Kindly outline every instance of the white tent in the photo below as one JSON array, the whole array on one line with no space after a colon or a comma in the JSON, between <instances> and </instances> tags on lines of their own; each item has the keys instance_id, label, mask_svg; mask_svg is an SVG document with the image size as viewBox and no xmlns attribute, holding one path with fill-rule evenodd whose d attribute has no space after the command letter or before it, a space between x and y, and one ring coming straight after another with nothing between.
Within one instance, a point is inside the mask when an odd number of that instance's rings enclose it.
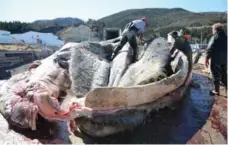
<instances>
[{"instance_id":1,"label":"white tent","mask_svg":"<svg viewBox=\"0 0 228 145\"><path fill-rule=\"evenodd\" d=\"M0 35L10 35L11 33L9 31L1 30L0 31Z\"/></svg>"},{"instance_id":2,"label":"white tent","mask_svg":"<svg viewBox=\"0 0 228 145\"><path fill-rule=\"evenodd\" d=\"M39 40L41 44L43 44L49 46L56 46L61 47L64 43L63 41L58 39L59 38L51 33L43 33L31 31L30 31L22 34L13 34L12 36L16 39L20 41L24 41L27 44L37 44L37 40Z\"/></svg>"},{"instance_id":3,"label":"white tent","mask_svg":"<svg viewBox=\"0 0 228 145\"><path fill-rule=\"evenodd\" d=\"M0 44L10 44L19 43L17 40L12 37L10 32L8 31L0 30Z\"/></svg>"}]
</instances>

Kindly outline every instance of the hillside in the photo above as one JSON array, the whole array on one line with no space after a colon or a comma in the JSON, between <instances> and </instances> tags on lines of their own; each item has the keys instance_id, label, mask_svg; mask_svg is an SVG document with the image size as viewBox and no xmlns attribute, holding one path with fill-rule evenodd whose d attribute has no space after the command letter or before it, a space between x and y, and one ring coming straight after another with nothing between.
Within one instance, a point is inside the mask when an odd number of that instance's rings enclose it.
<instances>
[{"instance_id":1,"label":"hillside","mask_svg":"<svg viewBox=\"0 0 228 145\"><path fill-rule=\"evenodd\" d=\"M44 33L51 33L56 34L60 31L64 29L66 27L60 26L49 26L44 28L43 28L39 30L39 32Z\"/></svg>"},{"instance_id":2,"label":"hillside","mask_svg":"<svg viewBox=\"0 0 228 145\"><path fill-rule=\"evenodd\" d=\"M79 30L76 27L82 24L88 26L94 34L94 39L96 37L102 38L103 27L115 27L122 28L129 22L135 19L143 17L147 17L149 21L149 27L146 31L145 36L158 33L162 36L166 36L167 33L175 29L186 28L191 32L192 37L195 37L199 42L201 35L203 40L208 41L211 35L211 28L210 26L214 23L218 22L227 23L227 12L203 12L199 13L193 12L180 8L174 8L170 9L166 8L146 8L144 9L132 9L119 12L105 17L98 20L94 20L90 19L86 22L85 22L78 18L73 18L69 17L63 18L58 18L51 20L37 20L32 23L14 22L0 22L0 30L4 30L9 31L13 34L24 33L24 32L33 31L45 33L52 33L59 36L62 40L69 41L74 41L85 40L85 38L93 38L93 36L89 35L89 30L85 29ZM80 32L80 36L75 36ZM226 24L224 27L226 32Z\"/></svg>"},{"instance_id":3,"label":"hillside","mask_svg":"<svg viewBox=\"0 0 228 145\"><path fill-rule=\"evenodd\" d=\"M78 18L75 18L68 17L64 18L58 18L50 20L37 20L31 23L21 22L19 21L3 22L0 21L0 30L5 30L11 32L12 34L19 33L23 33L31 31L35 31L45 33L51 33L55 34L60 31L67 27L76 26L78 26L85 23L84 21Z\"/></svg>"},{"instance_id":4,"label":"hillside","mask_svg":"<svg viewBox=\"0 0 228 145\"><path fill-rule=\"evenodd\" d=\"M171 9L163 8L147 8L145 9L132 9L119 12L105 17L98 20L99 21L103 22L106 26L111 27L119 27L124 28L125 24L132 20L143 17L147 17L149 22L149 27L152 28L156 28L161 27L159 28L170 27L188 27L195 26L210 25L216 22L221 22L226 23L227 14L224 12L209 12L199 13L191 12L181 8L175 8Z\"/></svg>"},{"instance_id":5,"label":"hillside","mask_svg":"<svg viewBox=\"0 0 228 145\"><path fill-rule=\"evenodd\" d=\"M72 42L79 42L88 40L88 39L92 41L98 41L102 38L100 38L98 33L91 30L88 26L84 25L81 25L77 27L69 27L58 32L57 34L60 38L61 39L67 42L71 41Z\"/></svg>"},{"instance_id":6,"label":"hillside","mask_svg":"<svg viewBox=\"0 0 228 145\"><path fill-rule=\"evenodd\" d=\"M84 24L84 21L78 18L74 18L68 17L66 18L58 18L50 20L37 20L33 22L33 24L38 25L42 25L51 26L56 25L60 26L64 26L77 25Z\"/></svg>"}]
</instances>

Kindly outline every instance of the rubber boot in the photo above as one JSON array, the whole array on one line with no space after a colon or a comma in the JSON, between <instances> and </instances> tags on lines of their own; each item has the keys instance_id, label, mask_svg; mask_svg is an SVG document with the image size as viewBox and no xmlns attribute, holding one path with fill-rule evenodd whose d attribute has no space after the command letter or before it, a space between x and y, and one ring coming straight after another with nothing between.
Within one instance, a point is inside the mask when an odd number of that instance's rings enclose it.
<instances>
[{"instance_id":1,"label":"rubber boot","mask_svg":"<svg viewBox=\"0 0 228 145\"><path fill-rule=\"evenodd\" d=\"M228 92L227 91L227 87L225 87L225 93L226 97Z\"/></svg>"},{"instance_id":2,"label":"rubber boot","mask_svg":"<svg viewBox=\"0 0 228 145\"><path fill-rule=\"evenodd\" d=\"M210 95L214 96L215 95L220 95L220 87L219 82L214 82L215 89L210 91Z\"/></svg>"},{"instance_id":3,"label":"rubber boot","mask_svg":"<svg viewBox=\"0 0 228 145\"><path fill-rule=\"evenodd\" d=\"M137 56L136 52L133 52L132 63L135 63L137 60Z\"/></svg>"}]
</instances>

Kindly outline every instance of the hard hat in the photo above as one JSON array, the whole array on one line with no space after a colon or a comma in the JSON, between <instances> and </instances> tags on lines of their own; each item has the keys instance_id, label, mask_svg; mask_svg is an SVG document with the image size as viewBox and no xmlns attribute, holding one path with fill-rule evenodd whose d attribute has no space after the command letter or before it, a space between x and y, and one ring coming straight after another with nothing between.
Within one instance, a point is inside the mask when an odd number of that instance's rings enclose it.
<instances>
[{"instance_id":1,"label":"hard hat","mask_svg":"<svg viewBox=\"0 0 228 145\"><path fill-rule=\"evenodd\" d=\"M146 17L144 17L143 16L142 21L147 22L148 21Z\"/></svg>"}]
</instances>

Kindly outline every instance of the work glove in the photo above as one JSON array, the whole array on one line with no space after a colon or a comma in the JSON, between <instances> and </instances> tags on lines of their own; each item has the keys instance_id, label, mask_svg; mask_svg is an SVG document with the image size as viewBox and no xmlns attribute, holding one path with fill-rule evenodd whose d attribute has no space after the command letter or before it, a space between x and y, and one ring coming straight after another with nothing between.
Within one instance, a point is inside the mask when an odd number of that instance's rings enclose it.
<instances>
[{"instance_id":1,"label":"work glove","mask_svg":"<svg viewBox=\"0 0 228 145\"><path fill-rule=\"evenodd\" d=\"M115 53L112 53L110 60L110 61L114 61L113 60L115 57Z\"/></svg>"}]
</instances>

